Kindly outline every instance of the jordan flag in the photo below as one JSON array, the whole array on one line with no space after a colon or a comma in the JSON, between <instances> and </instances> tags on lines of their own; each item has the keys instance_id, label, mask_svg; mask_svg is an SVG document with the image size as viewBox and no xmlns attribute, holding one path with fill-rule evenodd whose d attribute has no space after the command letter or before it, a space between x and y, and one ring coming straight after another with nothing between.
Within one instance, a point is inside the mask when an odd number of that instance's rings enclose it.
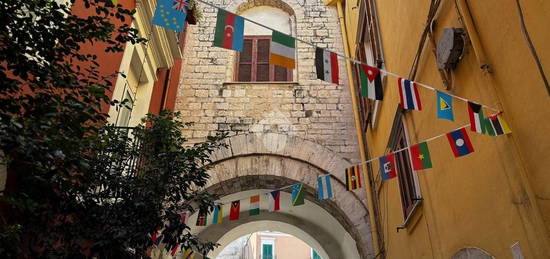
<instances>
[{"instance_id":1,"label":"jordan flag","mask_svg":"<svg viewBox=\"0 0 550 259\"><path fill-rule=\"evenodd\" d=\"M463 128L447 133L447 137L452 150L455 157L459 157L474 152L474 149L470 141L469 137L465 128Z\"/></svg>"},{"instance_id":2,"label":"jordan flag","mask_svg":"<svg viewBox=\"0 0 550 259\"><path fill-rule=\"evenodd\" d=\"M217 22L216 21L215 35L213 45L219 47L240 51L242 51L243 47L244 37L244 20L242 17L226 11L222 9L218 9Z\"/></svg>"},{"instance_id":3,"label":"jordan flag","mask_svg":"<svg viewBox=\"0 0 550 259\"><path fill-rule=\"evenodd\" d=\"M389 155L382 157L379 158L380 169L381 175L382 180L386 180L394 178L397 176L396 172L395 159L394 154L389 154Z\"/></svg>"},{"instance_id":4,"label":"jordan flag","mask_svg":"<svg viewBox=\"0 0 550 259\"><path fill-rule=\"evenodd\" d=\"M240 215L240 200L236 200L238 201L232 201L231 204L229 219L230 220L238 220Z\"/></svg>"},{"instance_id":5,"label":"jordan flag","mask_svg":"<svg viewBox=\"0 0 550 259\"><path fill-rule=\"evenodd\" d=\"M486 121L483 114L482 107L480 104L477 104L472 102L468 102L468 109L470 121L470 127L472 131L479 133L484 133L486 132L485 125Z\"/></svg>"},{"instance_id":6,"label":"jordan flag","mask_svg":"<svg viewBox=\"0 0 550 259\"><path fill-rule=\"evenodd\" d=\"M267 194L268 195L269 207L269 211L271 212L280 210L280 191L278 190L274 191L273 191Z\"/></svg>"},{"instance_id":7,"label":"jordan flag","mask_svg":"<svg viewBox=\"0 0 550 259\"><path fill-rule=\"evenodd\" d=\"M416 110L421 111L422 107L416 83L410 80L399 78L398 81L398 90L400 98L400 104L403 109Z\"/></svg>"},{"instance_id":8,"label":"jordan flag","mask_svg":"<svg viewBox=\"0 0 550 259\"><path fill-rule=\"evenodd\" d=\"M380 70L376 68L365 65L359 65L361 92L362 96L370 99L379 100L383 100L383 92L381 76Z\"/></svg>"},{"instance_id":9,"label":"jordan flag","mask_svg":"<svg viewBox=\"0 0 550 259\"><path fill-rule=\"evenodd\" d=\"M339 80L338 59L336 54L332 52L326 51L321 48L316 48L315 63L317 75L317 78L331 83L338 84Z\"/></svg>"}]
</instances>

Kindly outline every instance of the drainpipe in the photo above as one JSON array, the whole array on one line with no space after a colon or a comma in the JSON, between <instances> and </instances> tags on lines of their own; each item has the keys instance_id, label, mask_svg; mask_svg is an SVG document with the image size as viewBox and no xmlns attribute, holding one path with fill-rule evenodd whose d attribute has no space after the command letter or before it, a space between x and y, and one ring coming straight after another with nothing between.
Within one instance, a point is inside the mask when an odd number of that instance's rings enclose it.
<instances>
[{"instance_id":1,"label":"drainpipe","mask_svg":"<svg viewBox=\"0 0 550 259\"><path fill-rule=\"evenodd\" d=\"M486 60L485 54L475 26L468 6L465 0L456 0L456 3L462 17L465 26L477 60L479 67L483 70L487 72L491 72L490 67Z\"/></svg>"},{"instance_id":2,"label":"drainpipe","mask_svg":"<svg viewBox=\"0 0 550 259\"><path fill-rule=\"evenodd\" d=\"M357 97L354 85L355 85L352 69L352 65L350 61L346 59L346 68L350 91L354 115L356 132L358 139L359 148L361 160L363 162L367 161L366 153L361 122L357 103L358 103ZM368 175L368 170L366 164L362 163L362 169L366 178L365 184L367 199L367 204L369 212L369 216L371 229L371 235L373 243L375 257L379 254L380 250L378 239L378 232L375 215L374 206L374 200L370 178ZM341 28L342 36L344 47L344 52L347 57L350 57L350 51L342 4L342 0L338 0L337 3L338 16Z\"/></svg>"}]
</instances>

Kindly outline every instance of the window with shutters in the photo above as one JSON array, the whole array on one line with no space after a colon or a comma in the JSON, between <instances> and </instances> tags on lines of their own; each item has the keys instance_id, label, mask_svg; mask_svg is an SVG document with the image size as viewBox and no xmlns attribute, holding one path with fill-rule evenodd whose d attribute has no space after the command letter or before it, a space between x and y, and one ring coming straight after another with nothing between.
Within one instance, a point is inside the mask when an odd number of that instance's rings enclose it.
<instances>
[{"instance_id":1,"label":"window with shutters","mask_svg":"<svg viewBox=\"0 0 550 259\"><path fill-rule=\"evenodd\" d=\"M377 68L383 68L384 60L383 61L382 47L379 39L380 35L378 29L378 22L377 15L375 10L376 6L374 0L362 0L360 3L358 34L356 45L357 47L357 58L361 61ZM377 108L380 102L369 99L360 97L361 89L359 81L359 72L358 67L356 67L354 73L355 84L359 99L359 108L362 124L362 128L365 132L369 123L374 127L375 127L377 116Z\"/></svg>"},{"instance_id":2,"label":"window with shutters","mask_svg":"<svg viewBox=\"0 0 550 259\"><path fill-rule=\"evenodd\" d=\"M397 179L399 183L399 187L401 196L401 201L405 222L410 217L419 201L421 200L419 190L418 181L413 169L408 149L395 153L395 159L397 170ZM388 147L393 151L400 150L409 146L408 143L402 117L402 111L400 107L398 107L394 120L389 142Z\"/></svg>"},{"instance_id":3,"label":"window with shutters","mask_svg":"<svg viewBox=\"0 0 550 259\"><path fill-rule=\"evenodd\" d=\"M235 80L241 82L272 82L277 81L288 82L293 80L293 70L282 67L269 64L269 60L271 36L245 36L244 41L243 51L237 54L237 62L235 72Z\"/></svg>"}]
</instances>

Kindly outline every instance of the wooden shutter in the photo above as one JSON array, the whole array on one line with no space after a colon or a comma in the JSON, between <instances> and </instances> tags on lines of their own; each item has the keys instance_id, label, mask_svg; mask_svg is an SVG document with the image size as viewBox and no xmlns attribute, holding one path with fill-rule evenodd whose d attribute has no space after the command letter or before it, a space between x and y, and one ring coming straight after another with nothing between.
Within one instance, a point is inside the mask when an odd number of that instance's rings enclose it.
<instances>
[{"instance_id":1,"label":"wooden shutter","mask_svg":"<svg viewBox=\"0 0 550 259\"><path fill-rule=\"evenodd\" d=\"M270 67L269 63L270 45L270 39L257 39L256 64L256 81L270 81Z\"/></svg>"},{"instance_id":2,"label":"wooden shutter","mask_svg":"<svg viewBox=\"0 0 550 259\"><path fill-rule=\"evenodd\" d=\"M248 82L252 81L253 51L253 39L244 39L243 50L239 55L239 58L237 72L237 81Z\"/></svg>"}]
</instances>

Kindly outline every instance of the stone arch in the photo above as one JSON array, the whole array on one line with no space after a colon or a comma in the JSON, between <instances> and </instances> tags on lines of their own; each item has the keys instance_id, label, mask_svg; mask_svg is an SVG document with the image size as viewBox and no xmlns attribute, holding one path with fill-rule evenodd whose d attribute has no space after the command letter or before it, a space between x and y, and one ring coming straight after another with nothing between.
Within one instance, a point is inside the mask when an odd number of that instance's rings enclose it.
<instances>
[{"instance_id":1,"label":"stone arch","mask_svg":"<svg viewBox=\"0 0 550 259\"><path fill-rule=\"evenodd\" d=\"M453 259L495 259L492 255L485 251L479 248L475 247L468 247L466 248L462 248L451 257Z\"/></svg>"},{"instance_id":2,"label":"stone arch","mask_svg":"<svg viewBox=\"0 0 550 259\"><path fill-rule=\"evenodd\" d=\"M217 151L212 156L212 162L209 171L211 178L208 184L207 190L222 197L232 194L249 190L274 189L300 182L304 183L306 187L306 199L327 212L347 231L355 243L358 252L362 258L372 257L372 243L370 239L370 229L364 191L349 192L345 189L344 180L344 169L352 164L334 152L316 143L295 136L273 133L265 133L263 134L246 134L233 136L225 140L229 147ZM320 201L316 200L316 176L331 173L336 196L330 200ZM201 231L201 235L209 235L207 231L213 231L206 229ZM333 254L330 258L336 258L337 254ZM330 249L337 251L336 247Z\"/></svg>"}]
</instances>

